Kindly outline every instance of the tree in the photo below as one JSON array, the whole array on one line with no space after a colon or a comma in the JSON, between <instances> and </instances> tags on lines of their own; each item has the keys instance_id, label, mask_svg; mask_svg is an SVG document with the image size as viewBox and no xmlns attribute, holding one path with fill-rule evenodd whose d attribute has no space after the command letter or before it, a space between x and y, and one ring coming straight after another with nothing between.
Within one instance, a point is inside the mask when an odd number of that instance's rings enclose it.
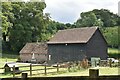
<instances>
[{"instance_id":1,"label":"tree","mask_svg":"<svg viewBox=\"0 0 120 80\"><path fill-rule=\"evenodd\" d=\"M108 27L106 28L102 28L101 30L102 32L105 37L109 47L116 48L118 48L120 40L119 42L118 37L119 39L118 30L120 28L116 27Z\"/></svg>"},{"instance_id":2,"label":"tree","mask_svg":"<svg viewBox=\"0 0 120 80\"><path fill-rule=\"evenodd\" d=\"M86 13L81 13L81 19L78 19L76 23L75 22L76 26L80 27L78 26L82 27L86 27L90 26L88 27L95 26L102 26L103 23L102 22L99 18L98 20L96 16L93 12L84 12Z\"/></svg>"},{"instance_id":3,"label":"tree","mask_svg":"<svg viewBox=\"0 0 120 80\"><path fill-rule=\"evenodd\" d=\"M97 10L99 9L94 9L94 10L86 12L82 12L80 16L81 16L80 19L78 19L75 23L76 26L79 27L86 26L84 27L89 26L93 26L108 27L112 27L120 25L119 24L120 17L116 14L114 14L108 10L107 9L103 9Z\"/></svg>"},{"instance_id":4,"label":"tree","mask_svg":"<svg viewBox=\"0 0 120 80\"><path fill-rule=\"evenodd\" d=\"M111 27L119 25L118 24L118 20L119 18L117 14L113 14L113 13L106 9L102 9L98 10L99 9L95 9L90 12L93 12L99 20L100 18L102 22L103 20L103 26L106 27Z\"/></svg>"},{"instance_id":5,"label":"tree","mask_svg":"<svg viewBox=\"0 0 120 80\"><path fill-rule=\"evenodd\" d=\"M3 3L3 11L2 13L11 12L13 15L13 20L10 18L9 20L10 13L8 15L4 15L3 18L5 17L6 18L2 20L4 21L3 24L3 28L4 34L8 29L9 31L8 33L7 31L7 35L9 36L9 41L10 47L9 47L12 51L16 51L18 52L23 46L24 44L25 46L26 42L36 42L38 39L38 41L42 41L42 33L44 32L45 26L46 28L48 21L49 23L49 15L47 14L43 14L43 11L46 6L45 2L26 2L28 3L22 2L13 2L8 4L10 5L7 8L6 3ZM12 24L11 26L8 26L8 24ZM4 7L5 4L5 9ZM5 27L4 25L5 23ZM8 20L8 23L7 22Z\"/></svg>"},{"instance_id":6,"label":"tree","mask_svg":"<svg viewBox=\"0 0 120 80\"><path fill-rule=\"evenodd\" d=\"M1 16L2 20L2 32L3 40L6 41L6 37L7 37L9 32L9 28L12 27L13 23L12 25L12 22L14 19L13 13L11 12L12 10L11 2L3 2L2 5L2 12Z\"/></svg>"}]
</instances>

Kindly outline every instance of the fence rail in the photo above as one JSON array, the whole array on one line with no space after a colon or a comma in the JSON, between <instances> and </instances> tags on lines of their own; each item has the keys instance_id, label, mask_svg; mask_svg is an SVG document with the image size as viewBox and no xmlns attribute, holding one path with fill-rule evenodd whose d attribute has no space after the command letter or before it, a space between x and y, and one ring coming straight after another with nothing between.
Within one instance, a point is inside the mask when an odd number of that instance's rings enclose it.
<instances>
[{"instance_id":1,"label":"fence rail","mask_svg":"<svg viewBox=\"0 0 120 80\"><path fill-rule=\"evenodd\" d=\"M48 65L46 64L32 64L24 66L19 66L19 68L27 68L28 66L28 69L26 70L20 70L21 74L23 72L28 72L30 75L31 77L33 75L33 71L41 71L41 74L45 73L43 74L46 75L50 73L51 73L50 70L54 69L56 70L51 71L53 72L57 72L57 73L61 70L59 69L63 67L58 66L61 64L57 63L58 64L54 67L48 67ZM101 61L99 66L101 66L103 64L104 67L105 62L106 64L107 66L111 67L112 63L111 62L107 62L107 64L106 61ZM16 73L17 73L15 69L15 66L13 66L12 70L13 68L13 71L9 73L13 74L13 77L15 77ZM74 62L71 67L71 65L67 65L67 67L66 67L69 72L74 66L75 68L74 64ZM42 70L41 68L39 69L37 69L33 68L38 66L42 66ZM82 65L78 65L78 70L81 66ZM6 69L4 68L0 68L1 69ZM96 65L97 65L96 61L95 64ZM102 63L102 62L103 62L104 63ZM50 71L48 71L48 70L49 70Z\"/></svg>"},{"instance_id":2,"label":"fence rail","mask_svg":"<svg viewBox=\"0 0 120 80\"><path fill-rule=\"evenodd\" d=\"M28 74L26 73L22 73L21 77L22 75L22 78L4 78L0 80L120 80L120 75L115 75L103 76L99 76L99 69L90 69L89 72L89 76L72 76L58 77L28 77Z\"/></svg>"},{"instance_id":3,"label":"fence rail","mask_svg":"<svg viewBox=\"0 0 120 80\"><path fill-rule=\"evenodd\" d=\"M14 79L17 72L21 73L24 72L29 72L30 74L31 77L33 74L32 72L35 71L43 71L40 73L46 75L52 72L47 72L47 70L56 69L56 72L60 72L59 71L58 67L59 68L58 64L56 67L48 67L47 64L41 64L43 65L39 64L29 64L31 65L23 66L19 66L19 68L29 68L27 70L23 70L17 71L15 70L15 66L12 67L12 70L14 71L8 72L13 75ZM42 67L41 66L43 67L40 69L34 69L32 68L36 67L38 66ZM6 69L4 68L0 68L1 69ZM53 72L55 72L54 70ZM2 74L3 74L3 73L2 72Z\"/></svg>"}]
</instances>

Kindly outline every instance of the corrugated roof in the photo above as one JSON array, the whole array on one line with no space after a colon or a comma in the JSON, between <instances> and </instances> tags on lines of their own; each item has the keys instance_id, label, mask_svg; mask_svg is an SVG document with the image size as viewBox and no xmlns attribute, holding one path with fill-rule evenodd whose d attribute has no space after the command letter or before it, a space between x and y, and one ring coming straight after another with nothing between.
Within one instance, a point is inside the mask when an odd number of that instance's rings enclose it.
<instances>
[{"instance_id":1,"label":"corrugated roof","mask_svg":"<svg viewBox=\"0 0 120 80\"><path fill-rule=\"evenodd\" d=\"M22 49L20 52L21 53L32 53L43 54L47 54L47 44L43 43L26 43L26 44Z\"/></svg>"},{"instance_id":2,"label":"corrugated roof","mask_svg":"<svg viewBox=\"0 0 120 80\"><path fill-rule=\"evenodd\" d=\"M87 43L92 36L98 28L99 27L85 27L83 28L77 28L71 29L61 30L56 33L56 35L54 35L54 37L47 43L50 44L64 43Z\"/></svg>"},{"instance_id":3,"label":"corrugated roof","mask_svg":"<svg viewBox=\"0 0 120 80\"><path fill-rule=\"evenodd\" d=\"M10 63L6 62L4 68L7 64L11 69L13 66L17 67L19 66L15 63Z\"/></svg>"}]
</instances>

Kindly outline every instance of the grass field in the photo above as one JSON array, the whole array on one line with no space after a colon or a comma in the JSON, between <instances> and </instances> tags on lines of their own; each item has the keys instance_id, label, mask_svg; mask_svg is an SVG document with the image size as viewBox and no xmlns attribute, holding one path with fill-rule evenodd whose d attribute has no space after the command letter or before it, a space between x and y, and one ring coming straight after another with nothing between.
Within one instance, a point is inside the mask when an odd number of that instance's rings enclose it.
<instances>
[{"instance_id":1,"label":"grass field","mask_svg":"<svg viewBox=\"0 0 120 80\"><path fill-rule=\"evenodd\" d=\"M118 58L120 58L120 50L118 49L112 48L108 48L108 53L109 57Z\"/></svg>"},{"instance_id":2,"label":"grass field","mask_svg":"<svg viewBox=\"0 0 120 80\"><path fill-rule=\"evenodd\" d=\"M40 73L43 71L35 71L31 72L33 73L32 77L50 77L63 76L89 76L89 69L81 69L76 71L68 72L67 69L67 68L63 70L63 68L62 70L61 68L59 73L56 72L56 69L50 70L46 72L52 72L54 73L50 73L46 75ZM120 69L120 68L114 67L113 68L107 67L101 67L97 68L99 69L99 75L120 75L119 71ZM2 74L0 77L1 78L13 77L13 75L11 74L5 74L7 75ZM16 77L20 77L21 75L22 74L18 74L17 76L16 74ZM30 72L29 71L24 73L28 73L28 76Z\"/></svg>"},{"instance_id":3,"label":"grass field","mask_svg":"<svg viewBox=\"0 0 120 80\"><path fill-rule=\"evenodd\" d=\"M111 54L120 54L120 50L115 48L108 48L108 53Z\"/></svg>"},{"instance_id":4,"label":"grass field","mask_svg":"<svg viewBox=\"0 0 120 80\"><path fill-rule=\"evenodd\" d=\"M49 74L45 77L49 76L53 76L51 77L58 76L88 76L89 74L89 69L81 69L76 71L68 72L67 68L61 68L59 73L56 72L56 69L49 70L46 72L55 72L53 73ZM99 67L100 76L101 75L116 75L120 74L120 69L116 67L111 68L107 67ZM4 64L6 61L11 62L16 62L18 57L18 55L12 55L6 54L2 54L2 58L0 58L0 68L4 66ZM115 49L109 48L108 51L108 53L113 55L116 54L120 54L118 50L119 49ZM37 76L41 77L46 75L43 74L39 74L42 72L44 73L44 71L33 71L33 74L37 74L32 76L35 77L39 77ZM0 78L12 77L14 75L8 74L0 74ZM44 69L44 67L40 66L36 66L38 67L33 67L32 69ZM26 68L20 68L20 70L28 70L31 68L28 67L24 67ZM30 64L18 64L18 66L23 66L28 65ZM4 71L5 70L0 70L0 73L3 73ZM29 73L31 72L27 71L28 75L29 75ZM16 76L20 76L22 75L18 75Z\"/></svg>"}]
</instances>

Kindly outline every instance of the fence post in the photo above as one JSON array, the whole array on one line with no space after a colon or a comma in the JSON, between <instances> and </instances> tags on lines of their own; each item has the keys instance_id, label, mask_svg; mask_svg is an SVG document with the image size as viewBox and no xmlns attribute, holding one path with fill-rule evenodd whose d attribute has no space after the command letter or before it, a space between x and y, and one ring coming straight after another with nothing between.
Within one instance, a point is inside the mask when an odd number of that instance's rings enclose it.
<instances>
[{"instance_id":1,"label":"fence post","mask_svg":"<svg viewBox=\"0 0 120 80\"><path fill-rule=\"evenodd\" d=\"M59 71L59 63L57 63L57 74Z\"/></svg>"},{"instance_id":2,"label":"fence post","mask_svg":"<svg viewBox=\"0 0 120 80\"><path fill-rule=\"evenodd\" d=\"M97 67L97 63L95 59L95 67Z\"/></svg>"},{"instance_id":3,"label":"fence post","mask_svg":"<svg viewBox=\"0 0 120 80\"><path fill-rule=\"evenodd\" d=\"M69 62L68 65L68 70L70 73L71 69L71 62Z\"/></svg>"},{"instance_id":4,"label":"fence post","mask_svg":"<svg viewBox=\"0 0 120 80\"><path fill-rule=\"evenodd\" d=\"M82 62L78 61L78 70L80 70L81 63Z\"/></svg>"},{"instance_id":5,"label":"fence post","mask_svg":"<svg viewBox=\"0 0 120 80\"><path fill-rule=\"evenodd\" d=\"M27 73L22 73L22 78L20 79L25 80L27 80L27 75L28 77Z\"/></svg>"},{"instance_id":6,"label":"fence post","mask_svg":"<svg viewBox=\"0 0 120 80\"><path fill-rule=\"evenodd\" d=\"M46 69L47 71L46 66L46 61L45 63L45 75L47 75L47 72Z\"/></svg>"},{"instance_id":7,"label":"fence post","mask_svg":"<svg viewBox=\"0 0 120 80\"><path fill-rule=\"evenodd\" d=\"M89 69L89 76L91 79L92 80L97 80L97 79L99 76L99 69Z\"/></svg>"},{"instance_id":8,"label":"fence post","mask_svg":"<svg viewBox=\"0 0 120 80\"><path fill-rule=\"evenodd\" d=\"M15 78L15 64L13 67L13 78Z\"/></svg>"},{"instance_id":9,"label":"fence post","mask_svg":"<svg viewBox=\"0 0 120 80\"><path fill-rule=\"evenodd\" d=\"M109 66L112 67L112 60L110 58L109 62Z\"/></svg>"},{"instance_id":10,"label":"fence post","mask_svg":"<svg viewBox=\"0 0 120 80\"><path fill-rule=\"evenodd\" d=\"M32 76L32 64L30 64L30 76Z\"/></svg>"},{"instance_id":11,"label":"fence post","mask_svg":"<svg viewBox=\"0 0 120 80\"><path fill-rule=\"evenodd\" d=\"M120 66L120 60L119 58L118 66Z\"/></svg>"},{"instance_id":12,"label":"fence post","mask_svg":"<svg viewBox=\"0 0 120 80\"><path fill-rule=\"evenodd\" d=\"M101 65L101 61L99 59L99 68Z\"/></svg>"}]
</instances>

